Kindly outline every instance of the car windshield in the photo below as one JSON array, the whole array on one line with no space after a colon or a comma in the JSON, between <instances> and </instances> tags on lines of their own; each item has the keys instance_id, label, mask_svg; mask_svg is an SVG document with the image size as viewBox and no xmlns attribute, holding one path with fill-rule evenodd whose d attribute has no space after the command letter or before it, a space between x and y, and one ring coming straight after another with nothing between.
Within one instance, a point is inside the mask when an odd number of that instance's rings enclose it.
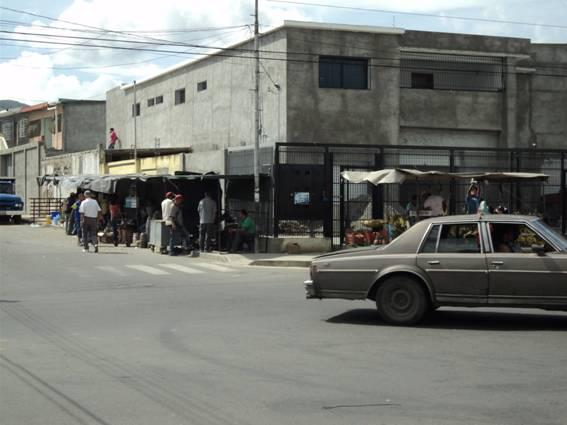
<instances>
[{"instance_id":1,"label":"car windshield","mask_svg":"<svg viewBox=\"0 0 567 425\"><path fill-rule=\"evenodd\" d=\"M12 182L8 181L0 181L0 193L9 194L13 194L13 186Z\"/></svg>"},{"instance_id":2,"label":"car windshield","mask_svg":"<svg viewBox=\"0 0 567 425\"><path fill-rule=\"evenodd\" d=\"M537 230L545 237L556 245L563 251L567 251L567 239L557 231L550 227L541 220L538 220L533 223Z\"/></svg>"}]
</instances>

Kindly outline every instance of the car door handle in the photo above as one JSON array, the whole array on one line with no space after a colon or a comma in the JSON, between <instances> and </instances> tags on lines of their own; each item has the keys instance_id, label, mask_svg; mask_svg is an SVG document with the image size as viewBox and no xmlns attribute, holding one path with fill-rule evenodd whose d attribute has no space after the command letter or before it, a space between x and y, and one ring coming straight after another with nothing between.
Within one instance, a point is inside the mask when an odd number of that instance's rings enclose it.
<instances>
[{"instance_id":1,"label":"car door handle","mask_svg":"<svg viewBox=\"0 0 567 425\"><path fill-rule=\"evenodd\" d=\"M502 261L492 261L491 264L497 266L503 265L505 263Z\"/></svg>"},{"instance_id":2,"label":"car door handle","mask_svg":"<svg viewBox=\"0 0 567 425\"><path fill-rule=\"evenodd\" d=\"M438 260L433 260L426 262L430 265L439 265L440 263L440 261Z\"/></svg>"}]
</instances>

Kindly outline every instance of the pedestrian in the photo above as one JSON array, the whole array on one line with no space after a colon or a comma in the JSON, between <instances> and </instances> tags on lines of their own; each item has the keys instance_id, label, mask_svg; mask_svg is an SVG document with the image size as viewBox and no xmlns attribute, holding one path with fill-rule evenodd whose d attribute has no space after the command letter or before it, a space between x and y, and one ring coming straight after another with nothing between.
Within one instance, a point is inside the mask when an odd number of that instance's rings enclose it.
<instances>
[{"instance_id":1,"label":"pedestrian","mask_svg":"<svg viewBox=\"0 0 567 425\"><path fill-rule=\"evenodd\" d=\"M425 199L423 203L424 209L431 211L431 216L435 217L437 216L441 216L445 215L446 211L446 203L444 199L441 195L434 195L427 193L424 197Z\"/></svg>"},{"instance_id":2,"label":"pedestrian","mask_svg":"<svg viewBox=\"0 0 567 425\"><path fill-rule=\"evenodd\" d=\"M97 228L98 219L101 219L101 209L97 201L93 197L91 191L87 190L85 193L85 200L81 202L79 209L82 221L83 241L84 247L83 252L89 252L89 241L93 244L95 253L99 252L98 251Z\"/></svg>"},{"instance_id":3,"label":"pedestrian","mask_svg":"<svg viewBox=\"0 0 567 425\"><path fill-rule=\"evenodd\" d=\"M478 211L480 203L480 199L478 187L474 183L469 188L467 196L465 200L465 214L476 214Z\"/></svg>"},{"instance_id":4,"label":"pedestrian","mask_svg":"<svg viewBox=\"0 0 567 425\"><path fill-rule=\"evenodd\" d=\"M82 202L85 198L83 193L79 193L77 196L77 199L73 207L74 223L74 227L73 234L77 234L77 242L78 246L82 246L82 230L80 210L80 206Z\"/></svg>"},{"instance_id":5,"label":"pedestrian","mask_svg":"<svg viewBox=\"0 0 567 425\"><path fill-rule=\"evenodd\" d=\"M110 224L112 229L113 235L113 243L115 247L118 246L119 240L119 233L118 231L122 214L121 213L120 205L116 199L117 198L113 198L110 202L109 208L110 216Z\"/></svg>"},{"instance_id":6,"label":"pedestrian","mask_svg":"<svg viewBox=\"0 0 567 425\"><path fill-rule=\"evenodd\" d=\"M115 128L110 128L109 137L109 141L108 150L113 150L115 147L119 139L114 129Z\"/></svg>"},{"instance_id":7,"label":"pedestrian","mask_svg":"<svg viewBox=\"0 0 567 425\"><path fill-rule=\"evenodd\" d=\"M202 252L204 250L208 252L212 250L210 245L211 243L211 236L213 235L217 216L217 204L211 197L210 192L205 192L203 200L201 199L198 205L198 210L200 223L199 234L199 248Z\"/></svg>"},{"instance_id":8,"label":"pedestrian","mask_svg":"<svg viewBox=\"0 0 567 425\"><path fill-rule=\"evenodd\" d=\"M233 240L231 252L239 251L243 243L247 244L249 250L252 251L254 247L254 242L256 230L255 229L255 224L251 217L249 217L248 213L244 208L240 212L240 219L239 227L234 234L234 240Z\"/></svg>"},{"instance_id":9,"label":"pedestrian","mask_svg":"<svg viewBox=\"0 0 567 425\"><path fill-rule=\"evenodd\" d=\"M162 220L167 224L165 225L170 225L169 220L171 209L173 207L174 203L175 194L171 192L167 192L165 195L165 199L161 202Z\"/></svg>"},{"instance_id":10,"label":"pedestrian","mask_svg":"<svg viewBox=\"0 0 567 425\"><path fill-rule=\"evenodd\" d=\"M413 195L410 200L407 204L405 208L405 211L407 219L410 225L414 225L416 223L417 219L417 195Z\"/></svg>"},{"instance_id":11,"label":"pedestrian","mask_svg":"<svg viewBox=\"0 0 567 425\"><path fill-rule=\"evenodd\" d=\"M178 238L181 238L182 243L185 250L189 249L188 248L188 233L184 226L182 205L184 200L182 195L176 195L174 199L174 204L171 209L169 215L169 220L171 228L169 246L169 255L172 256L176 254L174 249L175 243Z\"/></svg>"},{"instance_id":12,"label":"pedestrian","mask_svg":"<svg viewBox=\"0 0 567 425\"><path fill-rule=\"evenodd\" d=\"M73 232L74 226L74 214L73 207L77 199L77 196L73 191L66 200L65 205L64 211L65 217L65 233L70 236Z\"/></svg>"}]
</instances>

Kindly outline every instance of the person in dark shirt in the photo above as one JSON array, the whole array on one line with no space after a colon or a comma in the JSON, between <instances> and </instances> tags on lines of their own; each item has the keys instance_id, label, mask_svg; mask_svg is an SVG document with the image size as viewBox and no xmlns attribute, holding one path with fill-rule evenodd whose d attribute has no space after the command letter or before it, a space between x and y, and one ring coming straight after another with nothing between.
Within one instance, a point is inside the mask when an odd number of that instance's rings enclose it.
<instances>
[{"instance_id":1,"label":"person in dark shirt","mask_svg":"<svg viewBox=\"0 0 567 425\"><path fill-rule=\"evenodd\" d=\"M174 204L170 211L169 217L171 224L171 229L169 247L169 255L174 256L175 252L174 248L176 239L181 238L184 249L187 250L188 248L188 242L189 236L187 231L184 225L183 218L183 211L182 207L183 201L183 195L176 195L174 199Z\"/></svg>"}]
</instances>

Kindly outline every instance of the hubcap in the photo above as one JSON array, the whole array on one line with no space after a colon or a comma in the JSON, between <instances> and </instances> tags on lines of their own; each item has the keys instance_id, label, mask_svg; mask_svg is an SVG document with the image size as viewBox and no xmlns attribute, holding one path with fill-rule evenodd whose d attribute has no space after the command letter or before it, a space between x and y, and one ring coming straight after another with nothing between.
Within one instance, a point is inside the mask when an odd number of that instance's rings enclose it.
<instances>
[{"instance_id":1,"label":"hubcap","mask_svg":"<svg viewBox=\"0 0 567 425\"><path fill-rule=\"evenodd\" d=\"M405 311L411 307L411 296L406 290L398 289L392 293L391 300L391 306L396 310L401 311Z\"/></svg>"}]
</instances>

